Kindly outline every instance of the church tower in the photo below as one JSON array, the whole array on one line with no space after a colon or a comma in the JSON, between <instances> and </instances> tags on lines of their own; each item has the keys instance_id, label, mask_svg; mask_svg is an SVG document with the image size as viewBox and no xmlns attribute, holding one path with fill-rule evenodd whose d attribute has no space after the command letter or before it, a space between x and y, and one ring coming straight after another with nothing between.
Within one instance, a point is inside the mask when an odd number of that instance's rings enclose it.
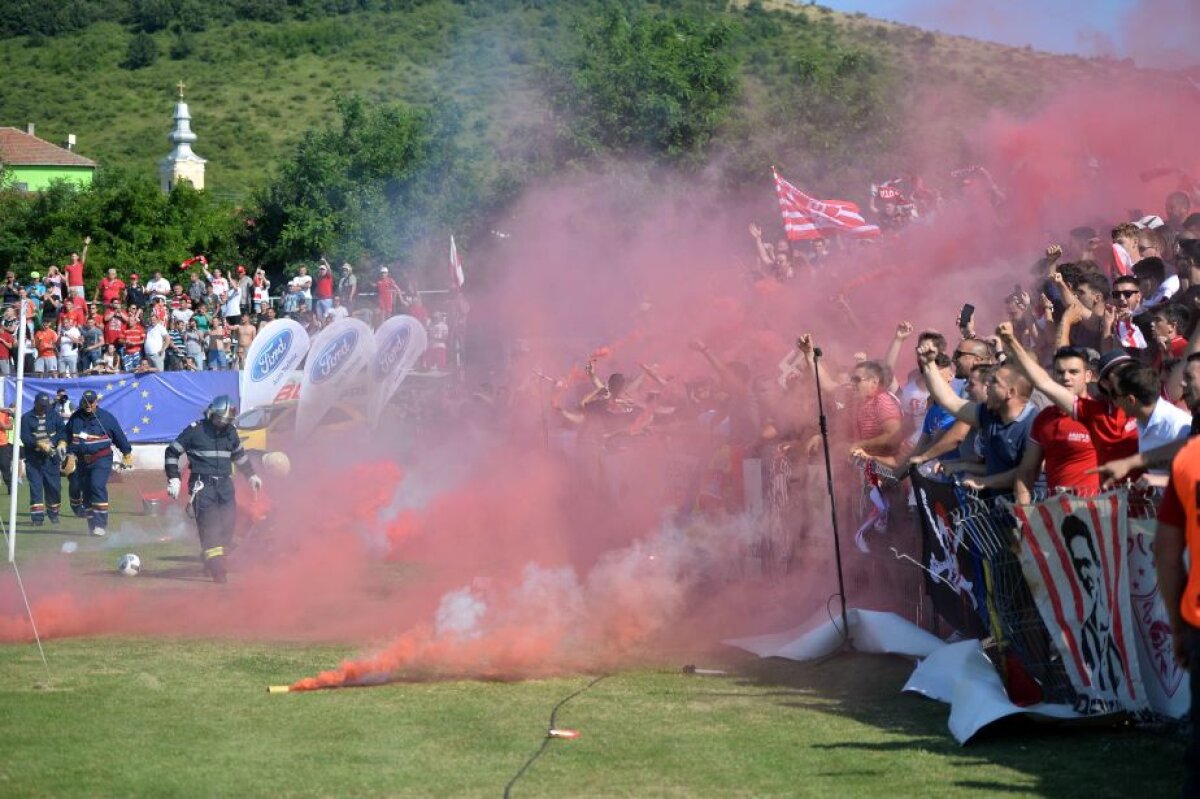
<instances>
[{"instance_id":1,"label":"church tower","mask_svg":"<svg viewBox=\"0 0 1200 799\"><path fill-rule=\"evenodd\" d=\"M191 147L198 137L190 129L191 119L187 104L183 101L185 85L182 81L178 84L179 98L175 106L174 119L174 126L168 137L174 146L170 154L160 162L160 183L164 192L169 193L178 182L186 180L198 191L205 188L205 168L206 160L193 152Z\"/></svg>"}]
</instances>

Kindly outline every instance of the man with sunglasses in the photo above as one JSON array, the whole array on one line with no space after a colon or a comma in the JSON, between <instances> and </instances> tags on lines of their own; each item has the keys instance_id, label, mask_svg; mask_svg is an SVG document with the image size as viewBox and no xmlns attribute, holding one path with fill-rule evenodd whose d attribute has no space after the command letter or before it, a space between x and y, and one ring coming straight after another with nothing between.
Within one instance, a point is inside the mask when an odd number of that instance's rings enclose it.
<instances>
[{"instance_id":1,"label":"man with sunglasses","mask_svg":"<svg viewBox=\"0 0 1200 799\"><path fill-rule=\"evenodd\" d=\"M1125 275L1115 279L1112 295L1112 305L1105 310L1106 329L1103 344L1106 349L1121 347L1129 351L1147 349L1148 343L1143 332L1133 321L1133 317L1141 311L1142 295L1138 279L1132 275Z\"/></svg>"}]
</instances>

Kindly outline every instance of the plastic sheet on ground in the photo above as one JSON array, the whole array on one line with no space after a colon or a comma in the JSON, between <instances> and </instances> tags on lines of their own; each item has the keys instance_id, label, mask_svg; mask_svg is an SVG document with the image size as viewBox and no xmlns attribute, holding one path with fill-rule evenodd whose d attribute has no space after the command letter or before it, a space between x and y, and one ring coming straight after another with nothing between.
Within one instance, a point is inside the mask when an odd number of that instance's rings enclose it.
<instances>
[{"instance_id":1,"label":"plastic sheet on ground","mask_svg":"<svg viewBox=\"0 0 1200 799\"><path fill-rule=\"evenodd\" d=\"M853 649L858 652L906 655L921 660L901 691L915 693L950 704L949 730L959 743L965 744L984 727L1003 718L1020 714L1043 720L1084 719L1070 706L1043 703L1026 707L1015 705L1009 700L999 676L977 640L966 640L948 644L893 613L851 609L847 613ZM723 643L762 657L780 657L800 661L816 659L837 651L841 645L840 618L835 614L836 624L824 613L820 613L805 624L784 632L727 640Z\"/></svg>"}]
</instances>

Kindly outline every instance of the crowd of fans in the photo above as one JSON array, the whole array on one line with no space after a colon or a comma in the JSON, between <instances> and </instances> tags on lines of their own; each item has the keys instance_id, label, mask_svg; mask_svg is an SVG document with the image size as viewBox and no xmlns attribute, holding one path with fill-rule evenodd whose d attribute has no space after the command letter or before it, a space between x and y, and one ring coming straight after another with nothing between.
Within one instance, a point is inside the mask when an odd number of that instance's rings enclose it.
<instances>
[{"instance_id":1,"label":"crowd of fans","mask_svg":"<svg viewBox=\"0 0 1200 799\"><path fill-rule=\"evenodd\" d=\"M82 253L72 253L69 265L31 271L20 281L15 271L8 271L0 288L0 375L13 373L22 310L27 324L26 373L36 377L58 377L125 372L195 371L240 369L250 346L261 327L282 316L302 323L311 334L352 314L375 325L398 312L416 317L429 329L430 352L425 365L432 370L446 370L450 329L446 312L429 313L413 286L402 286L382 267L372 289L361 294L352 265L344 263L335 279L331 265L323 257L314 277L303 264L275 295L264 270L210 268L202 259L190 259L198 268L170 278L157 270L145 281L136 272L123 280L113 268L106 271L89 296L83 279L90 239L86 239ZM377 307L364 307L373 293Z\"/></svg>"}]
</instances>

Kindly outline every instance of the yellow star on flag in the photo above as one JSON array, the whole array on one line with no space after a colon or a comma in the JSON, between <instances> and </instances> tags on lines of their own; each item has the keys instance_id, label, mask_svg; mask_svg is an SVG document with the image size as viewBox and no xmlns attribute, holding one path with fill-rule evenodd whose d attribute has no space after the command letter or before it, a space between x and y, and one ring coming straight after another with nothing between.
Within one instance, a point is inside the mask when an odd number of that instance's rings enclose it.
<instances>
[{"instance_id":1,"label":"yellow star on flag","mask_svg":"<svg viewBox=\"0 0 1200 799\"><path fill-rule=\"evenodd\" d=\"M147 424L149 424L151 420L148 416L143 416L142 419L142 423Z\"/></svg>"},{"instance_id":2,"label":"yellow star on flag","mask_svg":"<svg viewBox=\"0 0 1200 799\"><path fill-rule=\"evenodd\" d=\"M135 426L132 428L132 432L136 434L140 433L140 428L139 426Z\"/></svg>"},{"instance_id":3,"label":"yellow star on flag","mask_svg":"<svg viewBox=\"0 0 1200 799\"><path fill-rule=\"evenodd\" d=\"M131 384L131 388L138 388L140 384L139 381L134 380Z\"/></svg>"},{"instance_id":4,"label":"yellow star on flag","mask_svg":"<svg viewBox=\"0 0 1200 799\"><path fill-rule=\"evenodd\" d=\"M149 403L148 402L145 406L145 410L149 411L153 409L153 405Z\"/></svg>"},{"instance_id":5,"label":"yellow star on flag","mask_svg":"<svg viewBox=\"0 0 1200 799\"><path fill-rule=\"evenodd\" d=\"M122 387L126 386L128 381L123 379L118 381L118 386Z\"/></svg>"},{"instance_id":6,"label":"yellow star on flag","mask_svg":"<svg viewBox=\"0 0 1200 799\"><path fill-rule=\"evenodd\" d=\"M105 391L110 391L114 390L114 384L110 383L107 383L105 387Z\"/></svg>"},{"instance_id":7,"label":"yellow star on flag","mask_svg":"<svg viewBox=\"0 0 1200 799\"><path fill-rule=\"evenodd\" d=\"M144 390L141 393L141 397L144 398L148 398L149 396L149 392Z\"/></svg>"}]
</instances>

